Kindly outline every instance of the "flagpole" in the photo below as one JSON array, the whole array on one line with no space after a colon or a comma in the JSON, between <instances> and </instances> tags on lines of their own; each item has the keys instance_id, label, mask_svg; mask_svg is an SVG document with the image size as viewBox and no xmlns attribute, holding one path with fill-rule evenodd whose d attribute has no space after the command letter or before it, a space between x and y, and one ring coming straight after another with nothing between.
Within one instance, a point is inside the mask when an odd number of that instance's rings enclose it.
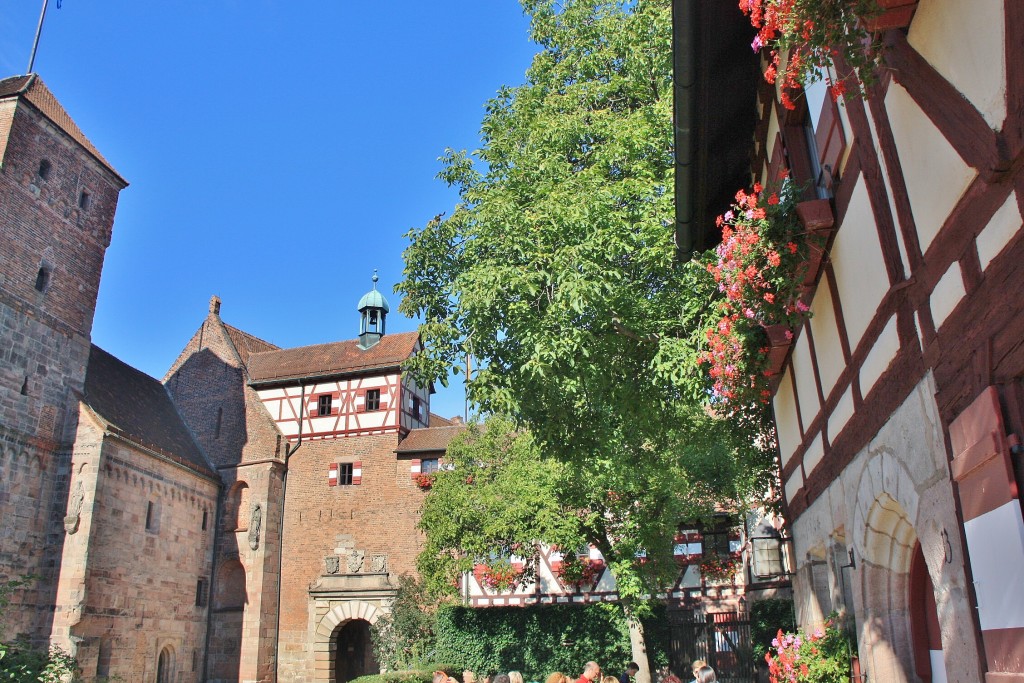
<instances>
[{"instance_id":1,"label":"flagpole","mask_svg":"<svg viewBox=\"0 0 1024 683\"><path fill-rule=\"evenodd\" d=\"M42 8L33 45L29 63L28 65L27 74L31 74L33 71L34 62L46 13L47 10L48 0L43 0Z\"/></svg>"}]
</instances>

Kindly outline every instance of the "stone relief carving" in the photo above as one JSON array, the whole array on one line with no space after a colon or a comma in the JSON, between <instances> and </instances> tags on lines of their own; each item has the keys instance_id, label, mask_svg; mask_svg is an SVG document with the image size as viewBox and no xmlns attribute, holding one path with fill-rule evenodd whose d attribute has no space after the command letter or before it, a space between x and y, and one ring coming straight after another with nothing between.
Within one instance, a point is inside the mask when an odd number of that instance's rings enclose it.
<instances>
[{"instance_id":1,"label":"stone relief carving","mask_svg":"<svg viewBox=\"0 0 1024 683\"><path fill-rule=\"evenodd\" d=\"M385 573L387 570L387 556L382 554L372 556L370 566L371 572L378 573Z\"/></svg>"},{"instance_id":2,"label":"stone relief carving","mask_svg":"<svg viewBox=\"0 0 1024 683\"><path fill-rule=\"evenodd\" d=\"M80 519L80 515L84 502L84 488L81 480L77 480L75 487L69 502L68 514L64 519L64 525L65 529L68 534L74 534L78 529Z\"/></svg>"},{"instance_id":3,"label":"stone relief carving","mask_svg":"<svg viewBox=\"0 0 1024 683\"><path fill-rule=\"evenodd\" d=\"M326 567L326 573L332 575L338 573L340 569L340 557L332 555L324 558Z\"/></svg>"},{"instance_id":4,"label":"stone relief carving","mask_svg":"<svg viewBox=\"0 0 1024 683\"><path fill-rule=\"evenodd\" d=\"M248 531L248 539L249 545L252 550L257 550L259 546L259 536L261 528L262 516L262 509L260 504L255 504L252 509L251 518Z\"/></svg>"},{"instance_id":5,"label":"stone relief carving","mask_svg":"<svg viewBox=\"0 0 1024 683\"><path fill-rule=\"evenodd\" d=\"M362 571L365 554L365 552L361 550L353 550L348 558L348 569L349 573L359 573Z\"/></svg>"}]
</instances>

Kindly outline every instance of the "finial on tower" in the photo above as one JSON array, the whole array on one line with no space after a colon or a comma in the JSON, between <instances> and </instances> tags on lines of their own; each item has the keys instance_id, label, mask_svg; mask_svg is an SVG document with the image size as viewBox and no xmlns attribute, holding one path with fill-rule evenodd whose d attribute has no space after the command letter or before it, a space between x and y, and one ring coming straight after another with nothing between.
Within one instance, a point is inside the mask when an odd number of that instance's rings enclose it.
<instances>
[{"instance_id":1,"label":"finial on tower","mask_svg":"<svg viewBox=\"0 0 1024 683\"><path fill-rule=\"evenodd\" d=\"M219 316L220 312L221 305L221 301L220 296L214 295L210 297L209 308L209 313L215 316Z\"/></svg>"},{"instance_id":2,"label":"finial on tower","mask_svg":"<svg viewBox=\"0 0 1024 683\"><path fill-rule=\"evenodd\" d=\"M377 273L377 269L374 269L373 275L372 277L373 289L375 292L376 288L376 283L377 283L379 279Z\"/></svg>"}]
</instances>

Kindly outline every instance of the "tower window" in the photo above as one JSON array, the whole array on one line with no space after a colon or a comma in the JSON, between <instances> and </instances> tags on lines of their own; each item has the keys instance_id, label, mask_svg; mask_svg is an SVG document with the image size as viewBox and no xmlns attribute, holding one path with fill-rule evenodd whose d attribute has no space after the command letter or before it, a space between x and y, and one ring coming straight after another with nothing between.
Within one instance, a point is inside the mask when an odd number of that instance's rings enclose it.
<instances>
[{"instance_id":1,"label":"tower window","mask_svg":"<svg viewBox=\"0 0 1024 683\"><path fill-rule=\"evenodd\" d=\"M380 389L371 389L366 391L365 400L365 411L375 411L380 409Z\"/></svg>"},{"instance_id":2,"label":"tower window","mask_svg":"<svg viewBox=\"0 0 1024 683\"><path fill-rule=\"evenodd\" d=\"M354 467L353 463L340 463L338 466L338 485L352 485L353 481Z\"/></svg>"},{"instance_id":3,"label":"tower window","mask_svg":"<svg viewBox=\"0 0 1024 683\"><path fill-rule=\"evenodd\" d=\"M202 516L201 530L207 530L208 520L208 511L204 507L203 511Z\"/></svg>"},{"instance_id":4,"label":"tower window","mask_svg":"<svg viewBox=\"0 0 1024 683\"><path fill-rule=\"evenodd\" d=\"M318 410L317 412L318 416L326 416L331 414L332 404L332 395L326 394L318 397Z\"/></svg>"},{"instance_id":5,"label":"tower window","mask_svg":"<svg viewBox=\"0 0 1024 683\"><path fill-rule=\"evenodd\" d=\"M421 420L421 402L419 396L413 396L412 401L412 413L413 417L417 420Z\"/></svg>"},{"instance_id":6,"label":"tower window","mask_svg":"<svg viewBox=\"0 0 1024 683\"><path fill-rule=\"evenodd\" d=\"M204 578L197 579L195 605L201 607L205 606L207 597L206 582Z\"/></svg>"},{"instance_id":7,"label":"tower window","mask_svg":"<svg viewBox=\"0 0 1024 683\"><path fill-rule=\"evenodd\" d=\"M91 203L91 196L88 191L82 190L79 197L78 205L81 210L89 210Z\"/></svg>"},{"instance_id":8,"label":"tower window","mask_svg":"<svg viewBox=\"0 0 1024 683\"><path fill-rule=\"evenodd\" d=\"M46 291L50 282L52 268L46 264L40 266L38 271L34 286L37 291L42 292Z\"/></svg>"},{"instance_id":9,"label":"tower window","mask_svg":"<svg viewBox=\"0 0 1024 683\"><path fill-rule=\"evenodd\" d=\"M51 173L51 163L46 159L41 159L37 173L38 177L43 180L49 180Z\"/></svg>"},{"instance_id":10,"label":"tower window","mask_svg":"<svg viewBox=\"0 0 1024 683\"><path fill-rule=\"evenodd\" d=\"M154 502L150 501L147 505L147 510L146 514L145 527L146 531L153 532L157 532L157 524L156 507Z\"/></svg>"}]
</instances>

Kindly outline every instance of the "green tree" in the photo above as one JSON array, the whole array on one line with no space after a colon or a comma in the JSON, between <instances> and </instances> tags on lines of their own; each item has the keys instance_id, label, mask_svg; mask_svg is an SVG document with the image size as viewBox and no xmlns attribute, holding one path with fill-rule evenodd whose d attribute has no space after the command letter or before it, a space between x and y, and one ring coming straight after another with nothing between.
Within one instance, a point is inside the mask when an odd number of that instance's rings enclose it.
<instances>
[{"instance_id":1,"label":"green tree","mask_svg":"<svg viewBox=\"0 0 1024 683\"><path fill-rule=\"evenodd\" d=\"M717 293L701 262L678 262L674 242L671 29L670 0L522 0L539 50L521 87L503 87L485 109L481 148L472 155L447 149L439 177L459 191L459 201L448 216L441 215L408 234L400 311L423 319L419 330L425 347L407 366L422 381L446 381L471 355L478 369L467 381L468 396L483 413L508 415L529 441L530 461L505 492L507 503L518 486L529 507L520 518L466 518L475 525L461 540L555 540L564 534L591 541L605 553L630 611L665 572L676 522L723 501L737 504L771 489L773 463L762 413L727 424L707 411L708 382L696 361ZM536 508L546 495L569 506L541 516ZM459 515L458 492L452 489L449 513ZM635 553L648 552L643 571L636 571ZM423 520L430 539L433 518L429 503ZM420 565L452 562L441 553ZM643 633L632 633L636 652Z\"/></svg>"},{"instance_id":2,"label":"green tree","mask_svg":"<svg viewBox=\"0 0 1024 683\"><path fill-rule=\"evenodd\" d=\"M475 424L450 444L447 456L454 468L440 472L423 505L420 525L427 537L417 566L433 594L455 594L461 576L479 562L491 563L514 554L535 562L534 549L537 542L574 550L590 543L601 551L614 577L629 627L633 658L649 676L648 657L642 621L650 605L647 598L676 578L679 570L673 559L673 539L680 521L710 514L709 499L731 500L742 443L727 448L721 439L710 441L702 435L715 432L714 417L693 415L679 423L691 432L675 432L682 446L671 451L620 452L617 461L545 458L529 432L518 428L507 418L492 415L483 425Z\"/></svg>"}]
</instances>

